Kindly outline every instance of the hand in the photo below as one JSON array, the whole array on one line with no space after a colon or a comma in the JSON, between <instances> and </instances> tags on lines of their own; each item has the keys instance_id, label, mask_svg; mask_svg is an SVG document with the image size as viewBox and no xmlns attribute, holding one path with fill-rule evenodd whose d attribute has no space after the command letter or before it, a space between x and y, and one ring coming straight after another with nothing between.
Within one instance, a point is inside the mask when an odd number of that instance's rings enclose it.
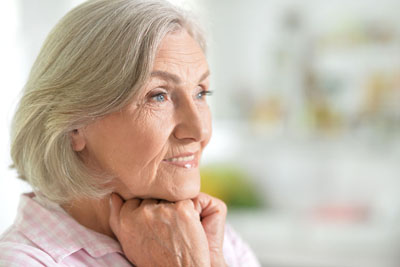
<instances>
[{"instance_id":1,"label":"hand","mask_svg":"<svg viewBox=\"0 0 400 267\"><path fill-rule=\"evenodd\" d=\"M227 266L226 265L223 254L223 249L224 229L227 211L227 208L224 202L216 198L210 196L204 193L200 193L196 198L192 200L196 209L200 213L201 221L202 225L207 237L210 254L211 267Z\"/></svg>"},{"instance_id":2,"label":"hand","mask_svg":"<svg viewBox=\"0 0 400 267\"><path fill-rule=\"evenodd\" d=\"M210 254L206 236L199 218L199 213L194 207L194 202L190 200L184 200L175 203L150 199L143 200L135 199L130 199L125 202L114 192L111 196L111 212L109 221L111 229L119 241L126 256L130 262L139 267L152 266L210 266Z\"/></svg>"}]
</instances>

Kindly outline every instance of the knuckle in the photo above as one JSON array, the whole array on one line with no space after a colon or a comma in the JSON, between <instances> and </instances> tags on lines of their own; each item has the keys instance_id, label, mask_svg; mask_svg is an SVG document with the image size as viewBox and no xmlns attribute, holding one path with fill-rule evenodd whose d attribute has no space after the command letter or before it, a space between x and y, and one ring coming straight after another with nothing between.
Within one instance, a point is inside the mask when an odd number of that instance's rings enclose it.
<instances>
[{"instance_id":1,"label":"knuckle","mask_svg":"<svg viewBox=\"0 0 400 267\"><path fill-rule=\"evenodd\" d=\"M183 210L180 212L181 216L182 217L186 219L190 219L194 218L194 212L186 209L184 210Z\"/></svg>"},{"instance_id":2,"label":"knuckle","mask_svg":"<svg viewBox=\"0 0 400 267\"><path fill-rule=\"evenodd\" d=\"M152 206L153 205L143 205L140 210L140 212L141 216L145 219L149 219L153 218L154 211L152 210L154 210Z\"/></svg>"},{"instance_id":3,"label":"knuckle","mask_svg":"<svg viewBox=\"0 0 400 267\"><path fill-rule=\"evenodd\" d=\"M170 214L171 213L171 209L173 204L171 203L160 203L159 205L158 203L157 209L160 214L164 216L166 216Z\"/></svg>"},{"instance_id":4,"label":"knuckle","mask_svg":"<svg viewBox=\"0 0 400 267\"><path fill-rule=\"evenodd\" d=\"M219 210L223 213L227 213L227 208L228 210L226 203L223 201L219 199L215 198L215 202Z\"/></svg>"},{"instance_id":5,"label":"knuckle","mask_svg":"<svg viewBox=\"0 0 400 267\"><path fill-rule=\"evenodd\" d=\"M130 229L131 227L131 223L129 219L127 218L122 218L119 223L120 229L122 229L123 232L127 231L126 230L126 229Z\"/></svg>"},{"instance_id":6,"label":"knuckle","mask_svg":"<svg viewBox=\"0 0 400 267\"><path fill-rule=\"evenodd\" d=\"M226 214L228 209L226 203L222 201L220 201L221 205L220 203L221 207L221 211L225 213Z\"/></svg>"},{"instance_id":7,"label":"knuckle","mask_svg":"<svg viewBox=\"0 0 400 267\"><path fill-rule=\"evenodd\" d=\"M181 217L185 218L186 219L190 219L195 217L196 213L194 209L187 205L185 206L181 207L183 208L178 209L178 211Z\"/></svg>"},{"instance_id":8,"label":"knuckle","mask_svg":"<svg viewBox=\"0 0 400 267\"><path fill-rule=\"evenodd\" d=\"M176 202L175 206L176 206L177 209L186 209L192 207L193 207L193 202L190 200L184 200Z\"/></svg>"}]
</instances>

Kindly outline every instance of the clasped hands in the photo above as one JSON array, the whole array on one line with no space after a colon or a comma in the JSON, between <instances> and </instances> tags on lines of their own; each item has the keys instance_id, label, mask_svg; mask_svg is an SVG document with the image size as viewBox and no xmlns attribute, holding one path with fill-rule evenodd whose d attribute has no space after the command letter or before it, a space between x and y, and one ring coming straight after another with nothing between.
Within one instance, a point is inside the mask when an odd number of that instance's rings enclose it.
<instances>
[{"instance_id":1,"label":"clasped hands","mask_svg":"<svg viewBox=\"0 0 400 267\"><path fill-rule=\"evenodd\" d=\"M126 256L131 263L138 267L155 266L208 266L217 267L226 266L222 248L223 244L225 220L227 211L226 205L220 200L203 193L199 194L196 198L175 202L161 201L153 199L131 199L124 202L117 194L113 193L110 200L111 208L109 223L114 234L120 243Z\"/></svg>"}]
</instances>

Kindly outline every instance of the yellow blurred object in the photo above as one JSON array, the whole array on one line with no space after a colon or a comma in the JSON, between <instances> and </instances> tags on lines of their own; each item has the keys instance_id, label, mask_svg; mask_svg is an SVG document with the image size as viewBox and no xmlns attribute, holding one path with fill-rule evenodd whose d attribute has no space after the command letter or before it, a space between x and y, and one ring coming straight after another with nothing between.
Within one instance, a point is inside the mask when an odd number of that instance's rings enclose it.
<instances>
[{"instance_id":1,"label":"yellow blurred object","mask_svg":"<svg viewBox=\"0 0 400 267\"><path fill-rule=\"evenodd\" d=\"M252 120L256 122L258 122L270 124L275 124L281 121L284 116L284 109L282 104L282 100L280 97L276 96L272 96L260 102L254 107L254 109L252 115Z\"/></svg>"},{"instance_id":2,"label":"yellow blurred object","mask_svg":"<svg viewBox=\"0 0 400 267\"><path fill-rule=\"evenodd\" d=\"M255 187L245 173L237 167L229 164L214 164L216 165L211 165L201 168L201 191L221 199L230 207L262 207L262 201Z\"/></svg>"},{"instance_id":3,"label":"yellow blurred object","mask_svg":"<svg viewBox=\"0 0 400 267\"><path fill-rule=\"evenodd\" d=\"M364 113L370 116L372 116L377 114L384 109L384 107L387 101L392 98L394 93L391 89L395 86L391 84L390 77L384 73L373 73L369 78L367 82L366 94L364 102Z\"/></svg>"}]
</instances>

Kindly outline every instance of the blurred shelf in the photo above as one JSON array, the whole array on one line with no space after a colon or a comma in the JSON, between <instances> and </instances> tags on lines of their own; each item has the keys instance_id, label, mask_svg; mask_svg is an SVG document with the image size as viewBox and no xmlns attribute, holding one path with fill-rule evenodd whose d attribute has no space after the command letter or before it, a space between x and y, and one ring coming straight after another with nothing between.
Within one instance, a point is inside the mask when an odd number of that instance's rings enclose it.
<instances>
[{"instance_id":1,"label":"blurred shelf","mask_svg":"<svg viewBox=\"0 0 400 267\"><path fill-rule=\"evenodd\" d=\"M400 49L397 41L395 44L379 45L364 45L352 47L335 47L323 48L316 51L314 66L314 68L320 72L337 72L355 75L363 74L363 71L372 69L379 70L391 70L393 71L398 69L400 65Z\"/></svg>"},{"instance_id":2,"label":"blurred shelf","mask_svg":"<svg viewBox=\"0 0 400 267\"><path fill-rule=\"evenodd\" d=\"M398 254L400 247L400 226L394 225L359 223L344 223L318 222L292 215L253 210L251 211L231 211L228 217L229 222L249 244L256 254L263 266L280 267L394 267L400 266L400 258Z\"/></svg>"},{"instance_id":3,"label":"blurred shelf","mask_svg":"<svg viewBox=\"0 0 400 267\"><path fill-rule=\"evenodd\" d=\"M395 159L400 156L400 136L393 134L375 131L372 129L362 129L335 134L323 134L304 129L300 127L291 130L284 125L278 126L270 126L260 123L256 124L247 122L242 120L235 120L222 120L214 121L213 130L213 136L205 152L204 161L209 162L241 158L244 152L250 152L254 155L253 159L265 155L270 156L271 152L281 151L290 153L293 151L297 151L329 153L335 152L349 154L361 154L366 156L377 157L381 154L384 157L391 157ZM245 161L246 157L241 159Z\"/></svg>"}]
</instances>

